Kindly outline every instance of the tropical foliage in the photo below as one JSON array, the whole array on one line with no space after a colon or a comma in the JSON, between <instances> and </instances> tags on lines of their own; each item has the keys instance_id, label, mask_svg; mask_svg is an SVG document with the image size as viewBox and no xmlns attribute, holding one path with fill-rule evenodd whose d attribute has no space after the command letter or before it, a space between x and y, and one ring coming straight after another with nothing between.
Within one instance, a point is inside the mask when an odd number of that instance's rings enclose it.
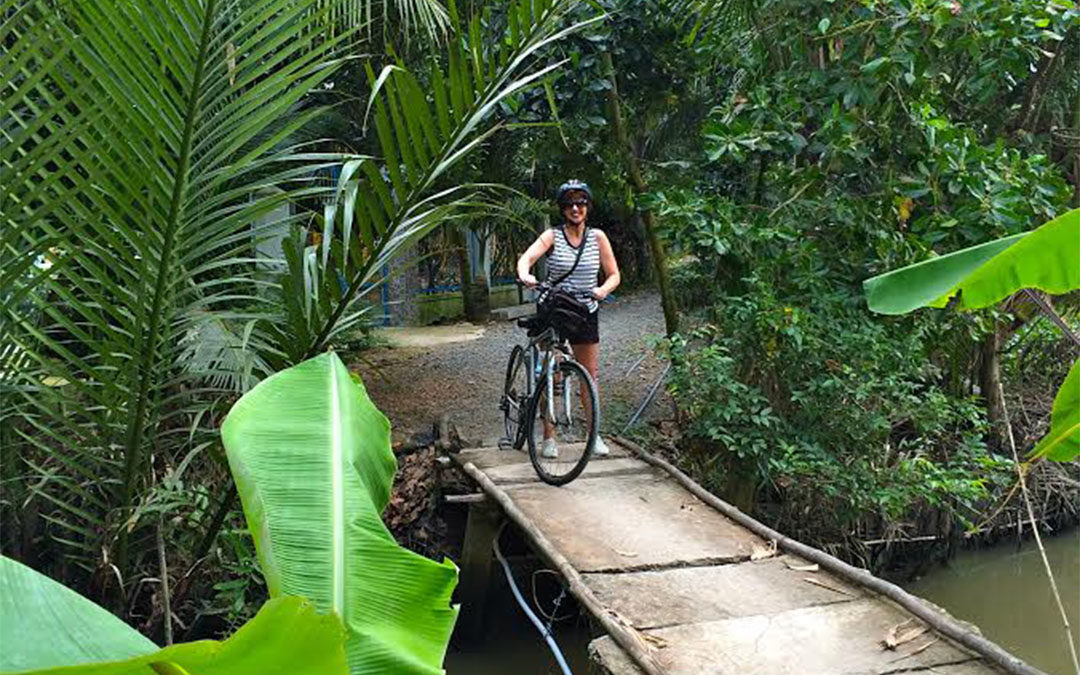
<instances>
[{"instance_id":1,"label":"tropical foliage","mask_svg":"<svg viewBox=\"0 0 1080 675\"><path fill-rule=\"evenodd\" d=\"M503 100L560 67L549 46L594 18L563 0L520 0L470 18L431 0L401 0L377 6L363 0L187 0L147 11L145 2L20 0L3 5L0 62L11 76L0 104L2 251L2 409L3 549L159 632L168 621L142 581L158 574L155 541L170 540L171 569L183 575L177 595L196 619L225 613L224 627L243 622L262 582L236 514L216 428L233 399L265 377L324 350L363 314L358 297L371 289L372 274L441 223L467 217L494 187L463 185L450 170L482 145L496 128L491 113ZM320 138L317 131L359 100L354 137ZM199 576L203 570L229 572L228 580Z\"/></svg>"},{"instance_id":2,"label":"tropical foliage","mask_svg":"<svg viewBox=\"0 0 1080 675\"><path fill-rule=\"evenodd\" d=\"M1037 289L1057 296L1080 288L1080 248L1074 245L1080 238L1080 209L1075 209L1034 230L941 256L864 281L869 306L872 311L889 314L901 314L923 306L942 307L952 304L961 309L980 309L994 304L1023 289Z\"/></svg>"},{"instance_id":3,"label":"tropical foliage","mask_svg":"<svg viewBox=\"0 0 1080 675\"><path fill-rule=\"evenodd\" d=\"M0 656L0 670L6 673L50 673L62 668L64 673L110 675L141 675L194 673L212 675L278 672L317 675L346 674L342 625L336 614L318 614L313 604L296 597L285 597L267 601L256 617L223 643L209 640L161 648L97 605L43 575L8 558L0 556L0 616L7 617L0 624L0 634L5 648Z\"/></svg>"},{"instance_id":4,"label":"tropical foliage","mask_svg":"<svg viewBox=\"0 0 1080 675\"><path fill-rule=\"evenodd\" d=\"M439 564L398 546L379 517L388 502L396 463L390 448L390 426L337 356L330 352L266 379L237 402L222 426L222 434L271 598L294 594L312 599L319 608L341 617L348 632L346 651L352 673L439 673L457 612L448 603L457 579L457 568L448 560Z\"/></svg>"},{"instance_id":5,"label":"tropical foliage","mask_svg":"<svg viewBox=\"0 0 1080 675\"><path fill-rule=\"evenodd\" d=\"M331 352L269 377L237 402L223 425L224 439L271 598L254 618L223 644L207 641L162 649L104 609L45 576L9 558L0 557L0 611L6 648L0 667L6 671L40 671L63 666L81 666L72 672L131 673L218 673L274 671L324 673L439 673L457 611L448 604L457 579L456 568L449 560L439 564L397 546L379 517L389 499L396 463L390 450L389 424L337 357ZM64 636L59 642L43 639L52 633Z\"/></svg>"},{"instance_id":6,"label":"tropical foliage","mask_svg":"<svg viewBox=\"0 0 1080 675\"><path fill-rule=\"evenodd\" d=\"M977 313L878 318L866 312L861 283L876 274L963 248L987 244L981 255L992 256L995 239L1017 236L1066 212L1080 178L1075 142L1080 88L1078 10L1072 2L774 2L724 3L718 16L672 26L654 13L658 3L624 3L622 18L641 22L636 41L616 39L610 47L617 63L644 54L639 67L619 71L619 91L649 191L633 198L633 207L652 212L670 256L673 290L692 327L666 344L673 361L669 387L678 408L683 459L703 481L746 507L764 510L790 533L861 556L870 564L886 561L888 549L865 550L861 541L948 534L956 520L973 526L1010 484L1010 454L998 452L1000 412L986 393L1001 374L1061 382L1071 360L1069 345L1041 326L1047 321L1023 299ZM658 124L651 109L690 110L690 93L707 102L700 115ZM631 183L618 161L598 148L589 157L614 174L603 186ZM1049 423L1049 405L1023 434L1030 449ZM643 132L653 126L678 130L670 141L650 144ZM1018 369L1013 359L1044 353L1038 373ZM590 118L570 120L572 95L560 113L567 128ZM587 139L604 138L605 129L590 133L578 126L573 131ZM1059 304L1066 321L1076 321L1065 296ZM950 291L951 282L925 297L928 302ZM598 98L580 92L575 99L597 106Z\"/></svg>"},{"instance_id":7,"label":"tropical foliage","mask_svg":"<svg viewBox=\"0 0 1080 675\"><path fill-rule=\"evenodd\" d=\"M266 596L302 595L342 616L350 667L437 669L454 616L446 601L454 570L398 550L378 522L392 470L383 420L329 349L352 340L373 314L364 296L423 239L423 251L461 245L460 227L519 246L507 224L541 220L553 186L574 175L591 183L598 202L590 217L608 231L627 278L662 289L680 458L704 482L799 537L876 563L892 553L862 543L927 535L941 542L989 512L1004 520L1013 460L1001 451L996 382L1025 403L1020 442L1032 456L1075 457L1076 355L1027 297L1005 298L1022 285L1057 294L1077 286L1070 235L1080 200L1080 11L1072 0L723 1L635 0L477 2L334 0L99 0L0 0L0 135L0 550L91 598L156 639L176 617L189 638L227 635L251 618ZM1041 237L1063 261L1056 267L1019 259ZM1078 307L1074 291L1051 299L1062 322L1076 331ZM1020 275L980 292L968 275L1001 279L985 262ZM904 313L955 296L967 312ZM300 477L318 498L297 500L282 472ZM1076 480L1075 465L1039 461L1034 467ZM303 393L305 410L280 403L281 385ZM355 565L360 540L387 565ZM1076 513L1074 492L1046 500L1062 513ZM298 433L269 439L264 429L291 419ZM217 432L235 400L250 392L226 424L227 455ZM163 583L172 582L173 613L162 610ZM300 545L318 553L299 570ZM391 594L376 601L365 595L373 584ZM247 517L235 508L234 474ZM291 536L266 525L281 516Z\"/></svg>"},{"instance_id":8,"label":"tropical foliage","mask_svg":"<svg viewBox=\"0 0 1080 675\"><path fill-rule=\"evenodd\" d=\"M1071 461L1080 456L1080 360L1075 361L1055 397L1052 411L1050 431L1032 451L1033 458L1045 457L1057 461Z\"/></svg>"},{"instance_id":9,"label":"tropical foliage","mask_svg":"<svg viewBox=\"0 0 1080 675\"><path fill-rule=\"evenodd\" d=\"M886 313L903 313L921 306L941 307L954 303L961 308L974 309L984 308L1024 289L1035 289L1059 295L1080 289L1080 219L1080 209L1076 209L1042 226L1033 232L1006 238L932 259L864 281L871 310ZM1073 365L1054 401L1049 433L1032 451L1034 458L1045 457L1060 461L1070 461L1080 455L1080 413L1078 409L1079 359Z\"/></svg>"}]
</instances>

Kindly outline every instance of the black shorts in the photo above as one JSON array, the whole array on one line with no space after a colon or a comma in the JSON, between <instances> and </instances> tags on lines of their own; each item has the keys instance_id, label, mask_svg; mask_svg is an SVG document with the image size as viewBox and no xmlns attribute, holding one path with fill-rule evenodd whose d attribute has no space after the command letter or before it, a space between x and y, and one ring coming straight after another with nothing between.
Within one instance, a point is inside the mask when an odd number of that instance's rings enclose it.
<instances>
[{"instance_id":1,"label":"black shorts","mask_svg":"<svg viewBox=\"0 0 1080 675\"><path fill-rule=\"evenodd\" d=\"M598 318L599 310L590 313L585 321L581 322L574 326L565 326L562 331L562 336L568 340L572 345L585 344L597 344L599 340Z\"/></svg>"}]
</instances>

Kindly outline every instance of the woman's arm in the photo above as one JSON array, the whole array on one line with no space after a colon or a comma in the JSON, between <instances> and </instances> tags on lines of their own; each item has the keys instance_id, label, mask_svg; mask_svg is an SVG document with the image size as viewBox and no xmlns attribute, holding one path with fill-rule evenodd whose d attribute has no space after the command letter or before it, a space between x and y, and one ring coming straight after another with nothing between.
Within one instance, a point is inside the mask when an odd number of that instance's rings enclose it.
<instances>
[{"instance_id":1,"label":"woman's arm","mask_svg":"<svg viewBox=\"0 0 1080 675\"><path fill-rule=\"evenodd\" d=\"M554 242L554 235L553 230L548 229L541 234L519 259L517 263L517 274L519 281L531 288L537 285L538 281L530 272L534 264L550 249Z\"/></svg>"},{"instance_id":2,"label":"woman's arm","mask_svg":"<svg viewBox=\"0 0 1080 675\"><path fill-rule=\"evenodd\" d=\"M618 287L621 281L621 276L614 253L607 235L601 230L597 230L597 235L600 257L600 262L606 278L605 283L593 290L593 296L598 300L602 300Z\"/></svg>"}]
</instances>

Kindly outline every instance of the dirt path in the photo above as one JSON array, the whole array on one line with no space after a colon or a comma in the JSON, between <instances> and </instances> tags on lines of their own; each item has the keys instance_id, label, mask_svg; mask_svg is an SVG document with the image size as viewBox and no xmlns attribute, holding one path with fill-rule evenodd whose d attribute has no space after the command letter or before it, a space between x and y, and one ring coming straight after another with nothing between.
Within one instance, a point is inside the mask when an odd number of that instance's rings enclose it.
<instances>
[{"instance_id":1,"label":"dirt path","mask_svg":"<svg viewBox=\"0 0 1080 675\"><path fill-rule=\"evenodd\" d=\"M447 413L468 446L491 445L503 434L497 403L511 346L522 339L524 333L511 322L499 322L480 326L467 324L387 331L386 336L391 342L401 345L367 351L355 365L374 401L392 421L395 444L429 433L442 414ZM620 429L664 366L651 352L649 341L663 334L663 319L657 294L642 292L623 296L601 308L600 321L601 345L599 382L604 430ZM650 408L654 414L665 409L659 400Z\"/></svg>"}]
</instances>

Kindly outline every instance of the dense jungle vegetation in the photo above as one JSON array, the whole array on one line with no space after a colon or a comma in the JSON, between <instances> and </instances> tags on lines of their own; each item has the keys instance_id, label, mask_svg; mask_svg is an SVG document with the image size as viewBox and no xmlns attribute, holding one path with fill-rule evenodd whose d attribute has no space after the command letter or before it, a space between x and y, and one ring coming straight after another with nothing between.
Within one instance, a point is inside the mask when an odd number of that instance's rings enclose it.
<instances>
[{"instance_id":1,"label":"dense jungle vegetation","mask_svg":"<svg viewBox=\"0 0 1080 675\"><path fill-rule=\"evenodd\" d=\"M321 353L358 342L374 316L364 300L385 267L410 254L452 251L469 312L483 314L484 289L458 251L469 228L512 253L552 219L551 190L571 175L592 184L598 205L590 219L609 232L628 283L659 287L669 335L656 346L673 364L667 384L678 415L673 436L657 439L705 485L799 539L883 570L904 549L872 542L917 540L944 553L968 530L990 537L1025 518L1015 497L1016 466L1003 437L1008 411L1024 453L1048 430L1054 397L1078 350L1026 295L974 312L919 312L888 318L868 312L862 282L882 272L1036 227L1080 205L1080 8L1071 0L723 0L471 1L407 0L184 0L161 7L142 0L9 0L1 4L0 233L0 551L92 599L157 641L222 637L251 618L283 580L257 556L251 533L265 513L238 498L235 482L274 481L274 467L252 469L221 443L221 424L238 398L272 374L316 361L348 388L348 377ZM1045 525L1077 521L1077 464L1039 461L1025 469ZM421 647L395 635L393 650L422 652L427 668L437 668L454 617L439 616ZM372 529L388 493L389 439L356 491L373 494ZM442 566L407 559L410 566L444 606L452 585ZM1076 293L1046 299L1074 332L1080 324ZM348 665L357 673L372 655L349 642ZM355 419L377 426L377 412L364 407ZM416 585L392 602L409 603Z\"/></svg>"}]
</instances>

